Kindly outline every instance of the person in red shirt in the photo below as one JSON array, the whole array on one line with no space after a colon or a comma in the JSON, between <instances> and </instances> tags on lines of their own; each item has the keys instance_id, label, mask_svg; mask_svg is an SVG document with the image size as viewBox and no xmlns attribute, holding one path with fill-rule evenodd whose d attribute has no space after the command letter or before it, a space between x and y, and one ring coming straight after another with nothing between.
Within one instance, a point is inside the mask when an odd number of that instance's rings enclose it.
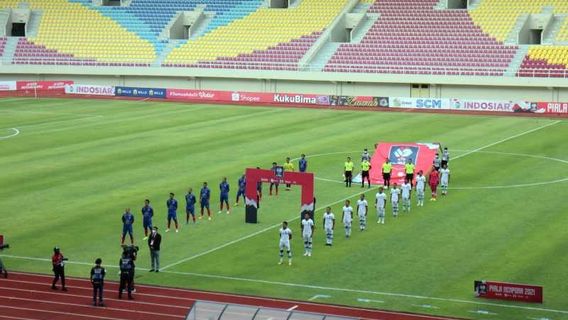
<instances>
[{"instance_id":1,"label":"person in red shirt","mask_svg":"<svg viewBox=\"0 0 568 320\"><path fill-rule=\"evenodd\" d=\"M51 289L56 290L57 290L56 284L61 277L62 291L67 291L67 289L65 285L64 264L64 263L67 259L65 258L61 252L59 247L55 247L54 249L54 253L52 257L52 263L53 267L54 277L52 284Z\"/></svg>"},{"instance_id":2,"label":"person in red shirt","mask_svg":"<svg viewBox=\"0 0 568 320\"><path fill-rule=\"evenodd\" d=\"M437 193L437 187L439 183L439 175L438 170L434 167L431 172L429 176L428 182L430 186L432 192L432 196L430 200L431 201L436 201Z\"/></svg>"}]
</instances>

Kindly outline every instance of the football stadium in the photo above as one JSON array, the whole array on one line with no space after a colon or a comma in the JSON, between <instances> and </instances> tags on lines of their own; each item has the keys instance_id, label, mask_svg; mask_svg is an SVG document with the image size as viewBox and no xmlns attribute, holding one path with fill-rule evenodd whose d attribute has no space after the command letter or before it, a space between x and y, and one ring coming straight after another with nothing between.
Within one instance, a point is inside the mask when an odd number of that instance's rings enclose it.
<instances>
[{"instance_id":1,"label":"football stadium","mask_svg":"<svg viewBox=\"0 0 568 320\"><path fill-rule=\"evenodd\" d=\"M568 320L568 217L568 0L0 0L0 320L79 319L370 320L470 319L537 320Z\"/></svg>"}]
</instances>

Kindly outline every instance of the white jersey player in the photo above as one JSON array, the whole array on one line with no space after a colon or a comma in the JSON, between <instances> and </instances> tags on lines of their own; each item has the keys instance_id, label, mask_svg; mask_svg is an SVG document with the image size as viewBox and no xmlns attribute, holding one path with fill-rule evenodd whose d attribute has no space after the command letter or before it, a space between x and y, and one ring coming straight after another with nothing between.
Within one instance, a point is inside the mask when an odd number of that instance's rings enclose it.
<instances>
[{"instance_id":1,"label":"white jersey player","mask_svg":"<svg viewBox=\"0 0 568 320\"><path fill-rule=\"evenodd\" d=\"M417 206L424 206L425 190L426 178L423 174L423 170L419 171L417 176L415 180L416 180L416 184L415 186L417 194Z\"/></svg>"},{"instance_id":2,"label":"white jersey player","mask_svg":"<svg viewBox=\"0 0 568 320\"><path fill-rule=\"evenodd\" d=\"M344 206L342 210L342 221L344 225L346 238L349 238L351 234L351 228L353 217L353 209L350 205L350 201L346 200Z\"/></svg>"},{"instance_id":3,"label":"white jersey player","mask_svg":"<svg viewBox=\"0 0 568 320\"><path fill-rule=\"evenodd\" d=\"M447 194L448 187L450 175L450 171L446 164L445 163L442 167L442 168L440 171L441 178L440 179L440 183L442 191L442 194L443 196Z\"/></svg>"},{"instance_id":4,"label":"white jersey player","mask_svg":"<svg viewBox=\"0 0 568 320\"><path fill-rule=\"evenodd\" d=\"M282 225L282 227L279 231L280 237L279 250L280 248L280 257L279 264L282 264L283 262L284 249L288 250L287 251L288 257L288 261L289 265L292 265L292 255L291 250L290 241L292 237L292 231L289 227L288 229L288 224L285 220Z\"/></svg>"},{"instance_id":5,"label":"white jersey player","mask_svg":"<svg viewBox=\"0 0 568 320\"><path fill-rule=\"evenodd\" d=\"M360 231L364 231L366 228L366 221L368 210L368 203L366 199L365 201L365 195L361 194L360 198L357 202L357 212L359 220Z\"/></svg>"},{"instance_id":6,"label":"white jersey player","mask_svg":"<svg viewBox=\"0 0 568 320\"><path fill-rule=\"evenodd\" d=\"M310 217L310 216L307 212L301 222L302 228L302 236L304 243L305 253L304 251L304 256L311 256L312 250L312 243L314 228L314 222Z\"/></svg>"},{"instance_id":7,"label":"white jersey player","mask_svg":"<svg viewBox=\"0 0 568 320\"><path fill-rule=\"evenodd\" d=\"M411 183L407 180L402 184L401 188L401 192L402 204L403 212L410 212L411 204L411 199L410 201L412 187Z\"/></svg>"},{"instance_id":8,"label":"white jersey player","mask_svg":"<svg viewBox=\"0 0 568 320\"><path fill-rule=\"evenodd\" d=\"M334 229L335 225L335 217L333 213L331 211L331 207L327 207L325 212L323 216L323 227L325 231L326 237L326 246L332 246Z\"/></svg>"},{"instance_id":9,"label":"white jersey player","mask_svg":"<svg viewBox=\"0 0 568 320\"><path fill-rule=\"evenodd\" d=\"M401 190L399 189L397 184L396 183L393 186L392 190L391 188L391 199L392 211L393 217L397 217L398 216L399 206L399 201Z\"/></svg>"},{"instance_id":10,"label":"white jersey player","mask_svg":"<svg viewBox=\"0 0 568 320\"><path fill-rule=\"evenodd\" d=\"M386 223L385 222L385 210L387 198L386 192L385 194L383 186L379 187L379 191L376 195L376 199L375 206L377 210L377 216L378 218L377 223L382 224Z\"/></svg>"}]
</instances>

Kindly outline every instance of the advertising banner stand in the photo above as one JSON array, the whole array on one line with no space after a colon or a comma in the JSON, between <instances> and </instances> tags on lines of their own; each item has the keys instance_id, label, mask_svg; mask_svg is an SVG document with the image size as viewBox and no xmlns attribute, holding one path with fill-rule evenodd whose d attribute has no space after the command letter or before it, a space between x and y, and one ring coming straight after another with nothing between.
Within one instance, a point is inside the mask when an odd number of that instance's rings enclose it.
<instances>
[{"instance_id":1,"label":"advertising banner stand","mask_svg":"<svg viewBox=\"0 0 568 320\"><path fill-rule=\"evenodd\" d=\"M314 218L315 199L314 196L314 177L313 173L290 172L280 171L276 170L277 172L265 169L258 169L248 168L245 173L246 179L246 187L245 192L246 206L245 223L258 223L257 213L259 208L260 198L257 192L257 187L258 183L274 183L298 185L302 186L301 197L301 208L300 213L302 218L307 212L313 220Z\"/></svg>"}]
</instances>

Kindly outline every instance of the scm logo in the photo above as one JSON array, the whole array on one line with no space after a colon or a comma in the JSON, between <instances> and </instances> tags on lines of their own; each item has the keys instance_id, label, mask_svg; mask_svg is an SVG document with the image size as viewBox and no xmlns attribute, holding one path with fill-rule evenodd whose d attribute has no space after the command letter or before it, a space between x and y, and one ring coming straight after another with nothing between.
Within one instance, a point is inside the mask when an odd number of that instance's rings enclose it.
<instances>
[{"instance_id":1,"label":"scm logo","mask_svg":"<svg viewBox=\"0 0 568 320\"><path fill-rule=\"evenodd\" d=\"M418 109L419 108L424 108L437 109L441 109L442 107L442 100L434 99L417 99L416 104Z\"/></svg>"}]
</instances>

